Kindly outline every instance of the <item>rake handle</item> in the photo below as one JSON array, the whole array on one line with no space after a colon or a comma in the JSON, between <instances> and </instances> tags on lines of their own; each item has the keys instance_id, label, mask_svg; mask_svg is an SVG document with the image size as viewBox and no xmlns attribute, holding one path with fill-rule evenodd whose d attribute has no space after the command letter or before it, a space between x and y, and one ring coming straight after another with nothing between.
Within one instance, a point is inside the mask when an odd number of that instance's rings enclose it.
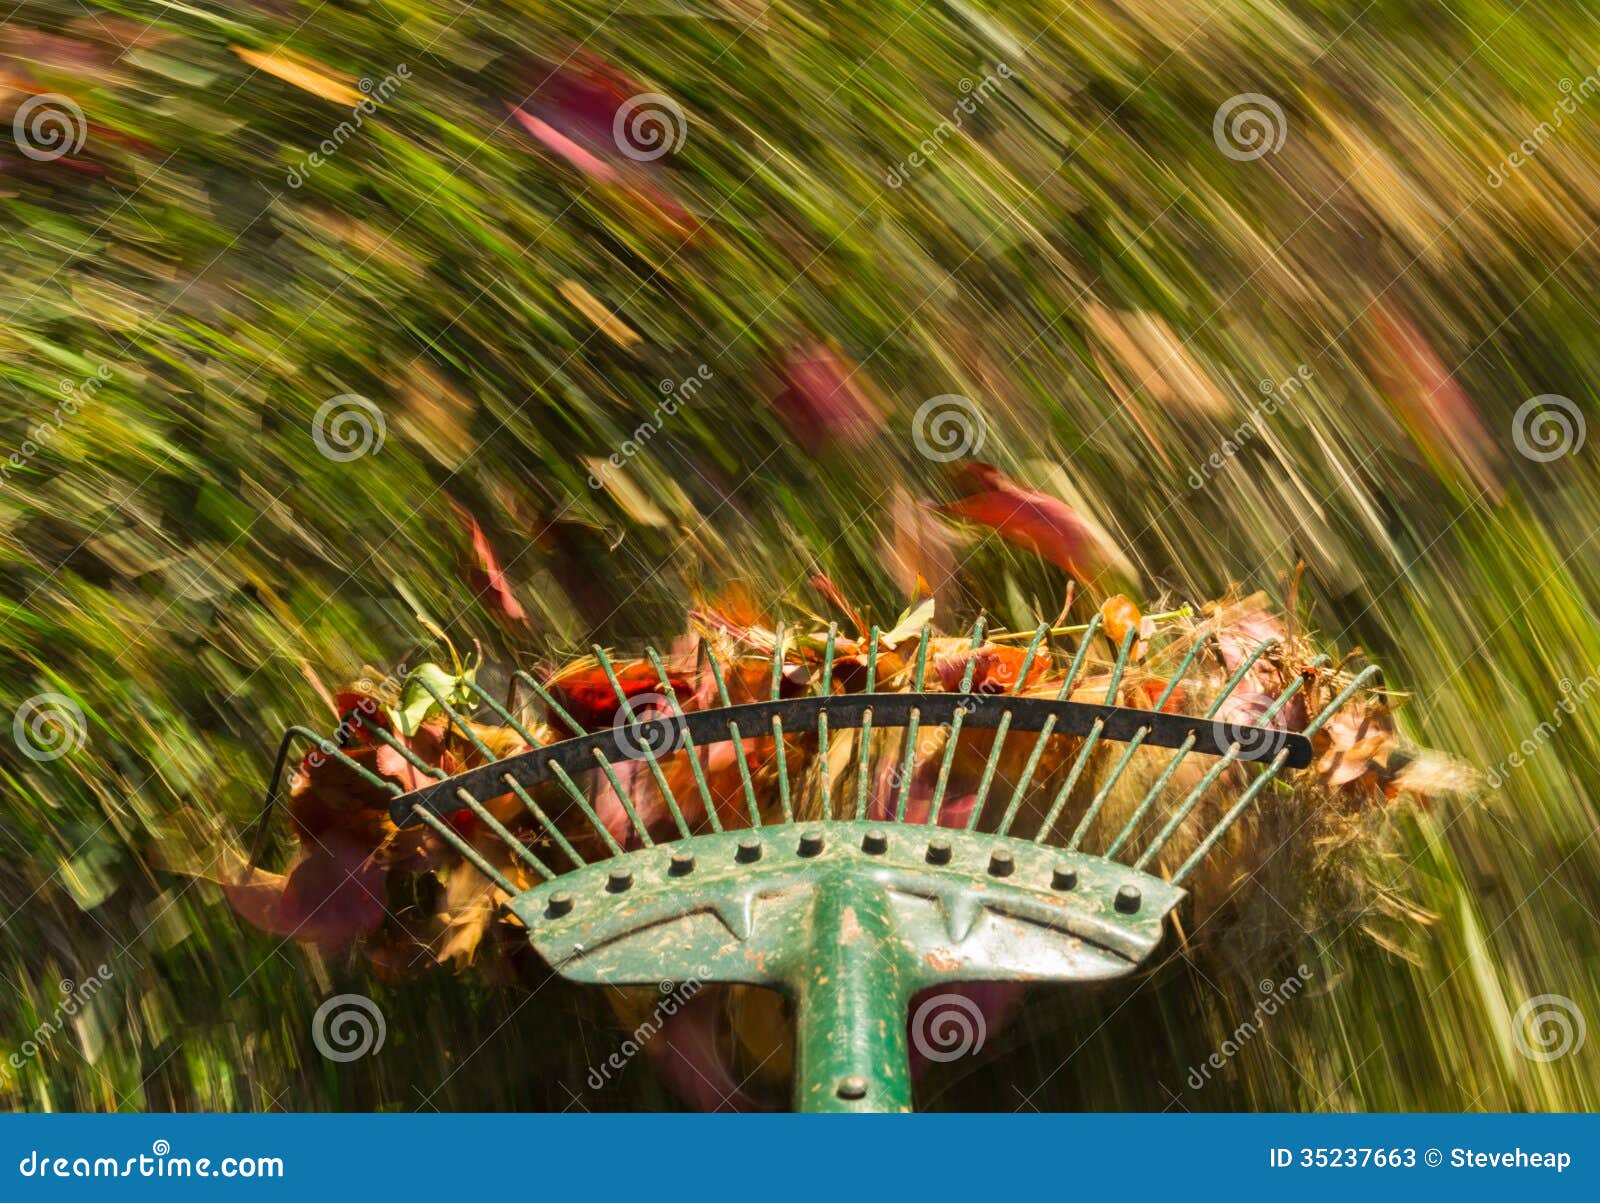
<instances>
[{"instance_id":1,"label":"rake handle","mask_svg":"<svg viewBox=\"0 0 1600 1203\"><path fill-rule=\"evenodd\" d=\"M913 985L901 941L897 939L886 893L878 882L833 876L815 891L806 943L809 951L791 988L797 1004L796 1027L795 1110L808 1113L910 1112L911 1094L906 1016Z\"/></svg>"}]
</instances>

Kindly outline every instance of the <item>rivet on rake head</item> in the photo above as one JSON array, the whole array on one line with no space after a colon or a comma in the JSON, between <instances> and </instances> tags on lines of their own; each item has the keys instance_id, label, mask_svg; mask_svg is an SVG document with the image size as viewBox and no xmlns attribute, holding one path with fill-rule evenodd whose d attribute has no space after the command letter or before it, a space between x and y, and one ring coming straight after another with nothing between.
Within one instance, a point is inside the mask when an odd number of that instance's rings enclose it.
<instances>
[{"instance_id":1,"label":"rivet on rake head","mask_svg":"<svg viewBox=\"0 0 1600 1203\"><path fill-rule=\"evenodd\" d=\"M760 840L752 838L748 838L740 841L737 847L736 860L741 863L749 863L759 860L762 854L762 844Z\"/></svg>"},{"instance_id":2,"label":"rivet on rake head","mask_svg":"<svg viewBox=\"0 0 1600 1203\"><path fill-rule=\"evenodd\" d=\"M1053 869L1052 880L1052 888L1059 890L1071 890L1076 887L1078 878L1076 870L1063 866L1058 866Z\"/></svg>"},{"instance_id":3,"label":"rivet on rake head","mask_svg":"<svg viewBox=\"0 0 1600 1203\"><path fill-rule=\"evenodd\" d=\"M929 842L926 854L926 859L929 863L941 865L950 863L952 853L952 847L949 841L944 839L936 839Z\"/></svg>"},{"instance_id":4,"label":"rivet on rake head","mask_svg":"<svg viewBox=\"0 0 1600 1203\"><path fill-rule=\"evenodd\" d=\"M607 883L607 890L614 893L624 892L629 889L633 882L633 877L630 871L623 869L617 869L610 872Z\"/></svg>"},{"instance_id":5,"label":"rivet on rake head","mask_svg":"<svg viewBox=\"0 0 1600 1203\"><path fill-rule=\"evenodd\" d=\"M853 1101L865 1098L868 1091L868 1085L866 1079L860 1076L850 1076L841 1080L837 1087L837 1094L839 1098Z\"/></svg>"},{"instance_id":6,"label":"rivet on rake head","mask_svg":"<svg viewBox=\"0 0 1600 1203\"><path fill-rule=\"evenodd\" d=\"M549 896L547 908L547 916L554 918L561 917L571 912L573 905L573 900L570 894L563 892L558 892Z\"/></svg>"},{"instance_id":7,"label":"rivet on rake head","mask_svg":"<svg viewBox=\"0 0 1600 1203\"><path fill-rule=\"evenodd\" d=\"M999 850L992 854L989 863L988 870L991 875L998 877L1007 877L1013 873L1015 866L1014 859L1009 851Z\"/></svg>"},{"instance_id":8,"label":"rivet on rake head","mask_svg":"<svg viewBox=\"0 0 1600 1203\"><path fill-rule=\"evenodd\" d=\"M673 876L683 876L692 873L695 867L695 859L692 854L679 852L672 854L669 865L669 874Z\"/></svg>"},{"instance_id":9,"label":"rivet on rake head","mask_svg":"<svg viewBox=\"0 0 1600 1203\"><path fill-rule=\"evenodd\" d=\"M883 853L887 850L888 842L886 834L880 830L871 830L864 835L862 845L863 851L874 855Z\"/></svg>"},{"instance_id":10,"label":"rivet on rake head","mask_svg":"<svg viewBox=\"0 0 1600 1203\"><path fill-rule=\"evenodd\" d=\"M822 852L824 845L824 838L821 832L815 831L808 831L801 834L798 850L799 855L803 857L813 857L818 855Z\"/></svg>"},{"instance_id":11,"label":"rivet on rake head","mask_svg":"<svg viewBox=\"0 0 1600 1203\"><path fill-rule=\"evenodd\" d=\"M1136 886L1125 885L1119 888L1115 900L1116 910L1123 913L1131 914L1139 911L1142 901L1141 892Z\"/></svg>"}]
</instances>

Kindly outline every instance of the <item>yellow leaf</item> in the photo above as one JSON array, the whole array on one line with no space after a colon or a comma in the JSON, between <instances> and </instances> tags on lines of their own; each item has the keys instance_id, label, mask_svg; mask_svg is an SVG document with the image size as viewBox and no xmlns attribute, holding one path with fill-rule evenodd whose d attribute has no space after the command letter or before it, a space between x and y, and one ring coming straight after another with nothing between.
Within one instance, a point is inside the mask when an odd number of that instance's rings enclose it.
<instances>
[{"instance_id":1,"label":"yellow leaf","mask_svg":"<svg viewBox=\"0 0 1600 1203\"><path fill-rule=\"evenodd\" d=\"M354 106L361 100L362 94L355 88L333 75L328 68L298 61L279 54L267 54L234 45L229 48L246 63L283 81L328 101Z\"/></svg>"},{"instance_id":2,"label":"yellow leaf","mask_svg":"<svg viewBox=\"0 0 1600 1203\"><path fill-rule=\"evenodd\" d=\"M630 350L642 341L641 337L621 320L577 281L565 278L558 287L561 295L612 340L625 349Z\"/></svg>"}]
</instances>

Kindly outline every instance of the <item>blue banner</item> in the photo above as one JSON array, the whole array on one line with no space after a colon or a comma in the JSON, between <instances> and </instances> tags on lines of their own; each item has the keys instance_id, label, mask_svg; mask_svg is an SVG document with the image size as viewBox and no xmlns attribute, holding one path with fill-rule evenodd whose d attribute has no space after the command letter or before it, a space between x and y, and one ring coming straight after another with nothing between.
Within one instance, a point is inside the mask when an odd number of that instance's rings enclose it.
<instances>
[{"instance_id":1,"label":"blue banner","mask_svg":"<svg viewBox=\"0 0 1600 1203\"><path fill-rule=\"evenodd\" d=\"M819 1191L851 1198L868 1188L987 1200L997 1192L1063 1198L1097 1190L1236 1200L1274 1189L1298 1199L1417 1198L1448 1190L1452 1200L1537 1190L1539 1198L1595 1198L1600 1182L1600 1117L1563 1115L925 1115L900 1117L495 1115L14 1115L0 1119L0 1196L8 1200L66 1197L362 1197L383 1190L562 1197L658 1198L664 1194L758 1200L817 1199Z\"/></svg>"}]
</instances>

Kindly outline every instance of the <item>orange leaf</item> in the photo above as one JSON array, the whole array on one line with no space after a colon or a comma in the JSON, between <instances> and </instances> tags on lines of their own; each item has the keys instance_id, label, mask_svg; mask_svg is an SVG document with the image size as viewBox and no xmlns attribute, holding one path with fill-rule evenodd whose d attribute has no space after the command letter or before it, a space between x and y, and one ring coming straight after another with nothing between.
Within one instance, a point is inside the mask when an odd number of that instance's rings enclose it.
<instances>
[{"instance_id":1,"label":"orange leaf","mask_svg":"<svg viewBox=\"0 0 1600 1203\"><path fill-rule=\"evenodd\" d=\"M969 474L981 487L981 491L937 508L940 512L990 527L1005 539L1036 554L1086 582L1112 571L1133 575L1132 567L1099 525L1058 498L1020 485L989 464L973 462L968 465Z\"/></svg>"},{"instance_id":2,"label":"orange leaf","mask_svg":"<svg viewBox=\"0 0 1600 1203\"><path fill-rule=\"evenodd\" d=\"M234 44L230 49L245 62L254 68L328 101L354 107L361 101L362 95L357 89L334 77L326 67L290 58L282 54L257 52Z\"/></svg>"}]
</instances>

